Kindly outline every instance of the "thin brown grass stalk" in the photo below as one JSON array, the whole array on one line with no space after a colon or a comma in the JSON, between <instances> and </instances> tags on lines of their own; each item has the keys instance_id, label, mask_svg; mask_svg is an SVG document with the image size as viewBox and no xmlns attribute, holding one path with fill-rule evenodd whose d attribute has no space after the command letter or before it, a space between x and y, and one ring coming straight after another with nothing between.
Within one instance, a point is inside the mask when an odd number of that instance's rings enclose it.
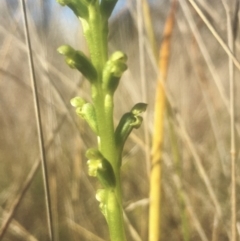
<instances>
[{"instance_id":1,"label":"thin brown grass stalk","mask_svg":"<svg viewBox=\"0 0 240 241\"><path fill-rule=\"evenodd\" d=\"M201 159L191 139L188 134L184 125L181 117L177 114L176 117L180 126L181 130L181 134L183 139L186 143L194 159L197 170L199 175L203 181L210 197L213 204L214 204L216 211L216 212L219 217L219 219L222 215L221 205L220 204L217 198L215 191L211 182L208 176L204 167Z\"/></svg>"},{"instance_id":2,"label":"thin brown grass stalk","mask_svg":"<svg viewBox=\"0 0 240 241\"><path fill-rule=\"evenodd\" d=\"M210 3L205 0L197 0L198 3L202 8L209 16L210 18L215 20L215 22L220 22L221 20L219 13L213 6L212 7Z\"/></svg>"},{"instance_id":3,"label":"thin brown grass stalk","mask_svg":"<svg viewBox=\"0 0 240 241\"><path fill-rule=\"evenodd\" d=\"M40 150L42 169L43 181L45 193L45 199L47 215L48 230L49 234L49 238L50 240L54 240L53 234L54 236L53 226L51 201L49 185L47 168L46 155L44 147L44 142L41 118L40 106L37 91L37 87L35 74L33 58L30 38L28 26L27 14L25 2L24 0L21 1L22 6L22 10L24 22L24 28L26 39L27 46L28 50L28 55L30 70L31 82L33 95L33 99L35 111L36 121L38 133L39 150Z\"/></svg>"},{"instance_id":4,"label":"thin brown grass stalk","mask_svg":"<svg viewBox=\"0 0 240 241\"><path fill-rule=\"evenodd\" d=\"M221 205L220 204L217 198L215 191L206 171L200 156L199 155L195 146L188 133L184 124L184 122L178 111L177 110L175 114L175 118L176 118L181 130L181 134L183 139L186 143L193 157L195 162L194 163L197 169L199 175L204 183L211 200L214 205L216 209L216 212L219 218L221 217L222 213ZM169 101L173 109L174 107L176 111L177 109L176 106L173 101L173 100L168 97ZM188 18L190 17L191 18L191 16L189 16L188 11L186 12L184 5L180 5L185 9L185 12ZM184 28L183 27L182 24L179 25L180 29ZM179 4L183 1L179 0ZM197 40L196 36L194 33L194 36ZM203 45L199 45L200 48Z\"/></svg>"},{"instance_id":5,"label":"thin brown grass stalk","mask_svg":"<svg viewBox=\"0 0 240 241\"><path fill-rule=\"evenodd\" d=\"M217 32L216 30L209 21L201 10L198 6L194 0L188 0L192 5L193 7L201 18L208 28L215 38L219 43L229 57L233 62L236 67L240 70L240 64L239 60L235 57L231 50L223 40Z\"/></svg>"},{"instance_id":6,"label":"thin brown grass stalk","mask_svg":"<svg viewBox=\"0 0 240 241\"><path fill-rule=\"evenodd\" d=\"M70 88L75 89L79 88L78 87L77 83L70 80L72 79L70 78L57 68L53 63L48 61L47 64L49 71L57 76L60 80L67 81L68 84ZM22 39L17 38L14 34L7 29L0 25L0 33L12 39L14 43L20 49L18 50L23 50L27 52L28 52L28 50L25 43L20 40ZM33 49L32 48L32 52L34 59L43 65L46 61L46 59L36 51ZM84 92L82 92L83 97L88 98L88 95ZM1 64L1 69L3 69L2 66Z\"/></svg>"},{"instance_id":7,"label":"thin brown grass stalk","mask_svg":"<svg viewBox=\"0 0 240 241\"><path fill-rule=\"evenodd\" d=\"M149 241L156 241L160 240L160 225L161 203L161 170L162 168L161 163L162 153L164 121L165 103L166 100L164 87L163 85L167 78L167 73L170 53L170 49L171 37L174 25L174 16L176 8L176 1L174 1L166 22L163 34L163 40L160 48L159 57L159 71L160 73L157 85L156 96L155 101L154 124L154 128L152 141L151 160L150 188L150 192L149 196L150 200L149 209Z\"/></svg>"},{"instance_id":8,"label":"thin brown grass stalk","mask_svg":"<svg viewBox=\"0 0 240 241\"><path fill-rule=\"evenodd\" d=\"M222 171L226 177L227 173L226 167L226 164L224 161L224 156L226 156L226 152L224 142L224 138L219 124L220 124L215 112L213 103L213 94L211 90L211 88L209 88L209 80L206 75L203 67L201 64L199 56L201 56L199 52L199 50L195 44L194 44L192 53L193 59L193 64L195 71L197 75L197 79L200 85L205 104L207 112L208 112L209 118L214 136L219 157Z\"/></svg>"},{"instance_id":9,"label":"thin brown grass stalk","mask_svg":"<svg viewBox=\"0 0 240 241\"><path fill-rule=\"evenodd\" d=\"M236 137L235 130L235 82L234 67L233 60L229 55L229 81L230 89L229 87L230 103L230 131L231 145L230 149L231 163L231 241L236 241L237 239L237 231L236 227L237 221L236 212L237 214L236 183L236 140L235 135ZM231 52L234 54L235 50L234 45L236 33L234 35L234 29L233 27L238 20L237 14L235 14L234 20L232 25L232 16L229 4L226 0L222 0L223 5L226 12L227 22L227 30L228 46ZM237 0L236 4L236 8L238 11L239 7L239 3ZM237 10L236 13L238 12Z\"/></svg>"},{"instance_id":10,"label":"thin brown grass stalk","mask_svg":"<svg viewBox=\"0 0 240 241\"><path fill-rule=\"evenodd\" d=\"M218 90L221 96L223 102L226 107L228 108L228 100L227 100L225 91L222 84L221 85L221 80L216 68L213 60L209 53L203 38L201 34L200 33L192 14L188 5L185 0L179 0L179 4L181 7L183 11L190 28L195 38L203 57L212 76Z\"/></svg>"},{"instance_id":11,"label":"thin brown grass stalk","mask_svg":"<svg viewBox=\"0 0 240 241\"><path fill-rule=\"evenodd\" d=\"M219 159L221 160L220 163L222 168L221 169L225 176L226 176L226 169L224 163L223 157L225 156L225 147L223 142L223 138L215 112L212 103L212 94L208 85L207 78L202 67L198 57L199 53L198 48L197 49L194 45L193 52L193 65L195 69L197 76L198 81L200 85L203 97L205 104L209 117L212 129L216 143L216 145L218 152ZM213 220L212 241L217 241L219 237L220 218L217 213L216 213Z\"/></svg>"},{"instance_id":12,"label":"thin brown grass stalk","mask_svg":"<svg viewBox=\"0 0 240 241\"><path fill-rule=\"evenodd\" d=\"M58 188L56 164L56 152L53 148L49 153L49 161L48 165L51 170L49 177L49 190L51 190L51 200L50 198L51 204L51 213L53 226L52 228L53 236L52 240L58 241L59 239L59 215L58 210L59 204L58 191L57 193ZM46 36L44 31L44 27L47 27L42 25L40 28L39 25L35 31L38 31L41 43L42 43L41 54L45 60L42 63L45 73L48 77L50 73L48 66L46 46L47 46L47 41ZM47 85L45 89L46 95L48 95L48 98L51 103L53 102L53 93L54 91L52 87L51 89L51 80L48 78ZM41 11L41 18L44 19L46 14L44 10L44 2L40 0L37 0L36 4ZM54 109L52 108L48 108L48 116L50 125L49 128L52 129L54 124L52 119L54 114Z\"/></svg>"}]
</instances>

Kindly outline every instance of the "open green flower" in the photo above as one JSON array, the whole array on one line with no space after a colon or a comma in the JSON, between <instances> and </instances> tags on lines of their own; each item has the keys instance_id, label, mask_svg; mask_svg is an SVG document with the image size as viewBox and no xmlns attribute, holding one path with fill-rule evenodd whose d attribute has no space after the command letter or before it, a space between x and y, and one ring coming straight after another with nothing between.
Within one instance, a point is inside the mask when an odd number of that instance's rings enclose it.
<instances>
[{"instance_id":1,"label":"open green flower","mask_svg":"<svg viewBox=\"0 0 240 241\"><path fill-rule=\"evenodd\" d=\"M103 156L100 152L99 150L92 148L86 152L86 156L89 160L87 161L88 169L88 174L91 176L97 177L104 188L108 189L110 188L111 189L115 187L116 183L115 175L112 167L109 161L105 158Z\"/></svg>"}]
</instances>

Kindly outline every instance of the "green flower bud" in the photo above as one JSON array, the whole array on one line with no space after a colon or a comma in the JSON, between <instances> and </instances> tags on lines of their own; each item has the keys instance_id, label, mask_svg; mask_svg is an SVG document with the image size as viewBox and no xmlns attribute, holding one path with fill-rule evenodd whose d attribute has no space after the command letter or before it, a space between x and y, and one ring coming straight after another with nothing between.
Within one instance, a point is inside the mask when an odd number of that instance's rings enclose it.
<instances>
[{"instance_id":1,"label":"green flower bud","mask_svg":"<svg viewBox=\"0 0 240 241\"><path fill-rule=\"evenodd\" d=\"M87 150L86 154L85 154L87 158L92 160L101 159L103 158L103 156L99 150L95 148L91 148Z\"/></svg>"},{"instance_id":2,"label":"green flower bud","mask_svg":"<svg viewBox=\"0 0 240 241\"><path fill-rule=\"evenodd\" d=\"M104 189L98 189L96 195L97 202L98 200L100 204L99 203L99 207L101 211L107 220L107 206L106 208L107 204L106 206L107 201L108 191Z\"/></svg>"},{"instance_id":3,"label":"green flower bud","mask_svg":"<svg viewBox=\"0 0 240 241\"><path fill-rule=\"evenodd\" d=\"M111 73L116 77L121 77L123 73L127 68L126 61L127 63L127 55L120 51L115 51L111 56L109 60L110 61L112 66L111 67Z\"/></svg>"},{"instance_id":4,"label":"green flower bud","mask_svg":"<svg viewBox=\"0 0 240 241\"><path fill-rule=\"evenodd\" d=\"M137 103L131 110L131 111L133 114L133 115L137 116L142 113L146 111L147 107L147 104L145 103Z\"/></svg>"},{"instance_id":5,"label":"green flower bud","mask_svg":"<svg viewBox=\"0 0 240 241\"><path fill-rule=\"evenodd\" d=\"M72 99L71 98L70 102L73 107L80 107L80 108L87 102L85 100L80 97L76 97Z\"/></svg>"},{"instance_id":6,"label":"green flower bud","mask_svg":"<svg viewBox=\"0 0 240 241\"><path fill-rule=\"evenodd\" d=\"M134 128L136 129L140 127L143 120L144 119L140 116L139 115L146 110L147 106L146 104L142 103L138 103L132 108L131 112L129 112L123 115L115 131L115 140L119 155L121 155L124 145L129 135L133 129ZM121 162L121 159L118 161ZM119 165L121 164L120 162Z\"/></svg>"},{"instance_id":7,"label":"green flower bud","mask_svg":"<svg viewBox=\"0 0 240 241\"><path fill-rule=\"evenodd\" d=\"M114 62L119 62L126 63L127 59L127 55L120 51L118 51L114 52L110 57L110 60Z\"/></svg>"},{"instance_id":8,"label":"green flower bud","mask_svg":"<svg viewBox=\"0 0 240 241\"><path fill-rule=\"evenodd\" d=\"M83 52L74 50L73 48L67 45L62 45L64 46L60 46L57 50L59 53L65 56L65 60L66 62L69 66L71 68L79 70L91 83L97 81L97 72L95 68L92 64L90 60L88 58Z\"/></svg>"},{"instance_id":9,"label":"green flower bud","mask_svg":"<svg viewBox=\"0 0 240 241\"><path fill-rule=\"evenodd\" d=\"M64 45L60 46L57 50L59 53L68 57L73 57L75 55L75 51L71 46L67 45Z\"/></svg>"},{"instance_id":10,"label":"green flower bud","mask_svg":"<svg viewBox=\"0 0 240 241\"><path fill-rule=\"evenodd\" d=\"M119 83L120 78L125 70L127 69L126 60L127 62L127 56L123 53L119 51L118 51L114 53L113 53L110 58L105 65L103 71L103 78L102 85L103 89L113 94L117 87Z\"/></svg>"},{"instance_id":11,"label":"green flower bud","mask_svg":"<svg viewBox=\"0 0 240 241\"><path fill-rule=\"evenodd\" d=\"M81 105L80 100L76 100L76 98L73 102L73 104L79 104L79 106L76 106L76 113L82 118L86 120L90 127L94 132L94 133L98 134L97 120L96 115L95 109L93 105L90 103L86 103ZM78 101L80 102L77 102Z\"/></svg>"},{"instance_id":12,"label":"green flower bud","mask_svg":"<svg viewBox=\"0 0 240 241\"><path fill-rule=\"evenodd\" d=\"M107 192L105 189L98 189L96 195L97 202L98 201L102 203L105 203L106 202L106 198Z\"/></svg>"}]
</instances>

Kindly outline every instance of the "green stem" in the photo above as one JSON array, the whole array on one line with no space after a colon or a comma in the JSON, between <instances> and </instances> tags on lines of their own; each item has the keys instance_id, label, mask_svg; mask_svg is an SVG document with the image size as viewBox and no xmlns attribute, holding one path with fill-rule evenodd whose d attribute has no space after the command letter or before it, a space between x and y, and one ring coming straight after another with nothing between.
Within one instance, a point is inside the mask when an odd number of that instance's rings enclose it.
<instances>
[{"instance_id":1,"label":"green stem","mask_svg":"<svg viewBox=\"0 0 240 241\"><path fill-rule=\"evenodd\" d=\"M113 110L114 106L113 101L113 95L106 93L102 90L102 76L103 68L108 59L107 36L108 38L108 24L101 15L100 8L97 0L96 3L88 7L89 15L88 23L84 22L83 26L91 57L92 62L98 73L98 82L92 86L92 97L96 112L99 140L99 149L103 155L112 165L116 179L116 187L112 190L108 191L106 206L107 218L111 240L112 241L126 241L123 222L122 201L119 166L117 164L118 159L114 135Z\"/></svg>"},{"instance_id":2,"label":"green stem","mask_svg":"<svg viewBox=\"0 0 240 241\"><path fill-rule=\"evenodd\" d=\"M89 9L89 14L88 25L84 30L90 52L92 62L100 75L101 75L104 64L107 62L108 58L108 44L107 46L108 40L108 29L107 22L102 19L104 18L102 18L98 1L96 1L96 3L89 6L88 11ZM101 76L98 77L101 78Z\"/></svg>"}]
</instances>

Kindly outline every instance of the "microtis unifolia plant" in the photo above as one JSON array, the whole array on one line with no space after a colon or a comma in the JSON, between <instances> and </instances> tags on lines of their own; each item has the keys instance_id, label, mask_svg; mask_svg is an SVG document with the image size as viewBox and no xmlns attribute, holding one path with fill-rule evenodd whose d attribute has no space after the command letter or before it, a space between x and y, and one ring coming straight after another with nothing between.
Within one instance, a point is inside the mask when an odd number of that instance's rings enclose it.
<instances>
[{"instance_id":1,"label":"microtis unifolia plant","mask_svg":"<svg viewBox=\"0 0 240 241\"><path fill-rule=\"evenodd\" d=\"M71 104L76 108L76 113L88 123L93 132L97 135L98 147L88 149L86 153L89 176L97 177L103 188L97 191L96 198L100 203L99 207L105 218L108 225L111 241L126 241L123 219L122 198L120 176L120 172L122 161L122 153L125 142L133 128L139 128L142 122L141 113L146 110L147 105L143 103L138 103L127 113L122 116L116 128L115 129L113 120L114 98L114 94L118 86L120 78L127 68L126 62L128 57L120 51L115 51L109 58L108 53L108 20L118 0L56 0L63 6L67 5L74 13L81 22L90 53L90 59L83 52L74 49L68 45L64 45L58 48L58 52L65 56L65 61L71 68L76 69L91 83L91 89L92 103L89 103L80 97L76 97L71 100Z\"/></svg>"}]
</instances>

